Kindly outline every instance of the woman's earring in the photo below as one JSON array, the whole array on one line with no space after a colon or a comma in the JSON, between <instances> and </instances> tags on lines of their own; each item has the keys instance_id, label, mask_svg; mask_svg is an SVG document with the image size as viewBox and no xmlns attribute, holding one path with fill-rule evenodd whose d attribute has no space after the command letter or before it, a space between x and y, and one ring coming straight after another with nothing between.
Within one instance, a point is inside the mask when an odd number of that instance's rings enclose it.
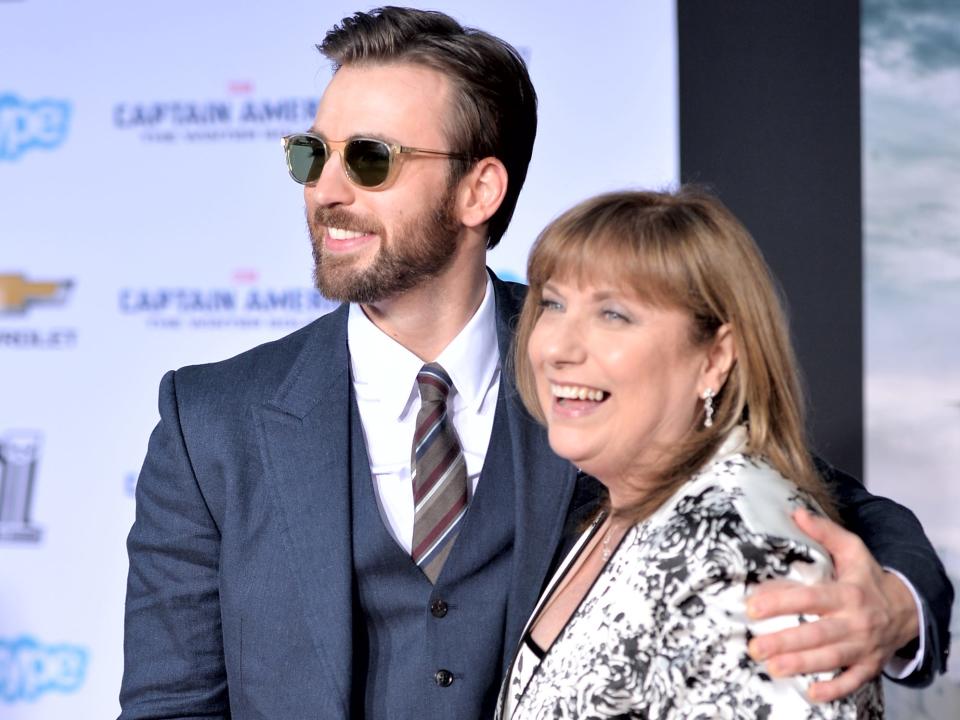
<instances>
[{"instance_id":1,"label":"woman's earring","mask_svg":"<svg viewBox=\"0 0 960 720\"><path fill-rule=\"evenodd\" d=\"M704 402L704 418L703 425L706 429L712 427L714 410L713 403L714 393L713 389L708 387L703 392L701 396Z\"/></svg>"}]
</instances>

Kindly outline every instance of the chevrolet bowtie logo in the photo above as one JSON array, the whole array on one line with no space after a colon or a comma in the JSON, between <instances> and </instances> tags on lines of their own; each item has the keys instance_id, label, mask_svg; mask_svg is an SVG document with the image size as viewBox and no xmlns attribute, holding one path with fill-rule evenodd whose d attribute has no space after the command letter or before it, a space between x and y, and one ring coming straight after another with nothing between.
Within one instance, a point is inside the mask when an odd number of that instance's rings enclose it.
<instances>
[{"instance_id":1,"label":"chevrolet bowtie logo","mask_svg":"<svg viewBox=\"0 0 960 720\"><path fill-rule=\"evenodd\" d=\"M68 292L73 285L72 281L28 281L25 276L16 274L0 274L0 313L22 313L33 303L61 303L66 300Z\"/></svg>"}]
</instances>

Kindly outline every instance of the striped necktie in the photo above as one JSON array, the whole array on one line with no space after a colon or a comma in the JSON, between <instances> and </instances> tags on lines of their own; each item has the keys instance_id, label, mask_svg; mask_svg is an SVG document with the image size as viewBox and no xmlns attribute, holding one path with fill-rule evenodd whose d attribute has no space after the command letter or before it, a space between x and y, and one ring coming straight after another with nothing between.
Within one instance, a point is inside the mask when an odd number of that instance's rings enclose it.
<instances>
[{"instance_id":1,"label":"striped necktie","mask_svg":"<svg viewBox=\"0 0 960 720\"><path fill-rule=\"evenodd\" d=\"M459 531L458 525L467 508L466 465L452 422L447 413L447 398L452 384L449 377L439 364L430 363L423 366L417 377L421 406L416 422L411 463L415 510L412 558L431 582L435 583Z\"/></svg>"}]
</instances>

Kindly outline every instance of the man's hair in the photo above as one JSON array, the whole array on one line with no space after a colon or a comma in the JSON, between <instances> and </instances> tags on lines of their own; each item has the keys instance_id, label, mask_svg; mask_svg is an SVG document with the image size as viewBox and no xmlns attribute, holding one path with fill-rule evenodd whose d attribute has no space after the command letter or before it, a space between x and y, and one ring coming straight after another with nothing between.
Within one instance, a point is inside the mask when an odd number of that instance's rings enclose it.
<instances>
[{"instance_id":1,"label":"man's hair","mask_svg":"<svg viewBox=\"0 0 960 720\"><path fill-rule=\"evenodd\" d=\"M524 61L511 45L483 31L464 27L444 13L396 7L382 7L345 18L329 31L317 49L333 62L335 70L346 65L370 65L406 62L437 70L450 80L453 92L453 109L444 123L451 151L464 154L473 161L493 156L503 162L508 174L507 191L503 201L488 223L488 247L492 248L499 242L509 223L527 172L536 132L537 118L537 98ZM451 160L451 183L459 182L473 164L469 161Z\"/></svg>"},{"instance_id":2,"label":"man's hair","mask_svg":"<svg viewBox=\"0 0 960 720\"><path fill-rule=\"evenodd\" d=\"M514 353L517 387L527 408L542 422L545 418L537 397L535 379L527 354L529 341L540 314L544 286L550 279L618 286L644 304L685 311L690 319L690 341L695 348L713 340L720 326L730 325L737 358L722 389L717 387L712 428L691 427L685 438L668 452L669 460L660 468L657 490L623 513L635 521L651 513L706 462L733 427L748 420L749 452L763 456L782 474L809 492L831 516L836 517L827 488L814 470L806 439L801 381L777 287L761 253L748 231L719 200L697 187L685 187L676 192L615 192L586 200L561 215L543 230L531 251L528 266L529 289L520 318Z\"/></svg>"}]
</instances>

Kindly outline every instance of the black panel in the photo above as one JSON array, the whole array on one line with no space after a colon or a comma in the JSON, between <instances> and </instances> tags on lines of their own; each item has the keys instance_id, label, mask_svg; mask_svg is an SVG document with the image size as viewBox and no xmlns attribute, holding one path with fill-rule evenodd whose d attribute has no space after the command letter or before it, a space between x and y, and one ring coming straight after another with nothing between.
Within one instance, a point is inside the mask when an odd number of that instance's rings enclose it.
<instances>
[{"instance_id":1,"label":"black panel","mask_svg":"<svg viewBox=\"0 0 960 720\"><path fill-rule=\"evenodd\" d=\"M793 2L764 0L678 0L681 178L685 180L709 184L752 232L786 292L796 346L809 391L811 426L816 448L828 460L862 477L862 351L859 3L848 0L806 0Z\"/></svg>"}]
</instances>

